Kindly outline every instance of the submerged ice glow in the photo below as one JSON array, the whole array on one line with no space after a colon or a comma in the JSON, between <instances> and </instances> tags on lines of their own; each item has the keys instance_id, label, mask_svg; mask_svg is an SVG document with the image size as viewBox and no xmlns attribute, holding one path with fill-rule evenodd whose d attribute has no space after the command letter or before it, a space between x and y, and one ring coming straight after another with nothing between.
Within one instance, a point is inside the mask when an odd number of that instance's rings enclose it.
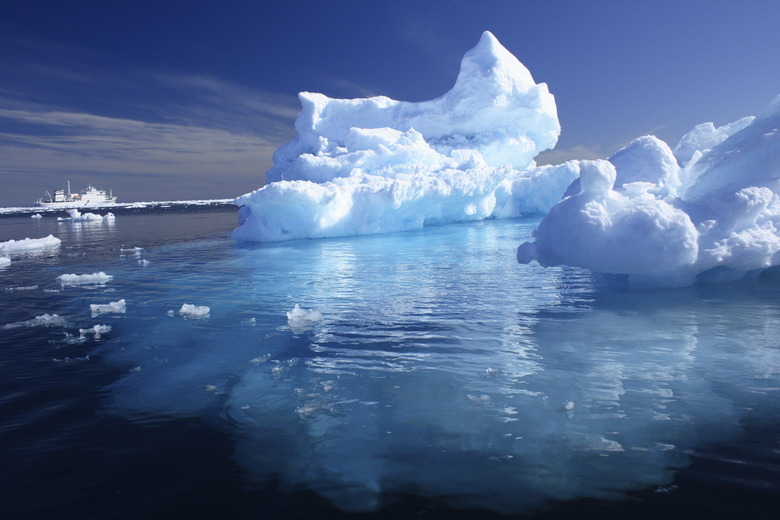
<instances>
[{"instance_id":1,"label":"submerged ice glow","mask_svg":"<svg viewBox=\"0 0 780 520\"><path fill-rule=\"evenodd\" d=\"M772 339L777 335L777 285L766 281L724 290L714 286L668 291L624 291L581 270L517 265L510 243L528 237L538 221L495 220L476 224L437 227L415 232L368 237L227 247L227 240L209 248L197 243L156 249L151 267L118 264L112 284L127 303L126 314L101 314L99 323L113 327L95 348L101 358L127 370L110 388L107 409L125 417L200 417L229 430L235 442L235 458L252 482L280 481L285 489L313 489L344 510L376 510L387 494L412 492L464 506L518 512L550 500L581 497L618 498L625 491L669 485L691 450L738 435L741 420L758 410L777 410L779 356ZM209 320L171 319L165 311L175 302L195 301L209 309ZM95 324L81 309L73 325L82 328Z\"/></svg>"},{"instance_id":2,"label":"submerged ice glow","mask_svg":"<svg viewBox=\"0 0 780 520\"><path fill-rule=\"evenodd\" d=\"M596 277L581 269L517 264L513 244L528 239L540 221L499 219L394 234L263 244L237 244L228 238L229 216L221 237L142 245L153 262L139 267L125 227L131 216L118 219L114 227L86 226L76 233L68 225L56 257L22 257L0 273L4 286L38 286L4 293L10 304L1 308L3 336L13 345L36 345L45 352L34 361L58 365L58 380L69 381L74 366L86 364L105 370L108 387L98 389L103 413L141 423L191 418L215 427L234 443L232 453L246 480L261 487L277 482L283 491L313 490L343 510L376 511L390 495L413 494L472 508L519 512L553 501L584 497L619 499L625 492L668 486L693 452L739 438L744 424L758 417L778 417L778 283L768 279L669 290L629 291L617 279ZM53 272L96 273L109 271L113 277L107 285L62 285ZM166 229L174 217L159 215L159 228ZM198 219L188 215L175 221L180 225ZM150 227L148 219L137 227L145 234Z\"/></svg>"}]
</instances>

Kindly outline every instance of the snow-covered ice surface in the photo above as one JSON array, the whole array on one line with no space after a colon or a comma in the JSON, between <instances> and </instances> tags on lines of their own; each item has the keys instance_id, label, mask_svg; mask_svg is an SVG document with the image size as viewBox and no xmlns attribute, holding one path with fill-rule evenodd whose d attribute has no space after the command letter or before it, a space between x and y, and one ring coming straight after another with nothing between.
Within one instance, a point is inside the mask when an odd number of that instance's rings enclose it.
<instances>
[{"instance_id":1,"label":"snow-covered ice surface","mask_svg":"<svg viewBox=\"0 0 780 520\"><path fill-rule=\"evenodd\" d=\"M297 138L279 148L274 155L275 166L266 174L267 186L235 199L240 208L241 225L232 236L239 241L269 241L379 233L416 229L428 224L481 220L497 212L506 217L545 212L554 204L574 177L567 176L571 169L535 169L534 156L556 144L560 129L555 102L545 83L536 84L527 68L505 49L491 33L485 32L476 46L465 54L454 88L436 99L417 103L398 101L383 97L360 99L332 99L322 94L304 92L299 95L302 107L296 122ZM542 185L546 188L537 192L533 187Z\"/></svg>"},{"instance_id":2,"label":"snow-covered ice surface","mask_svg":"<svg viewBox=\"0 0 780 520\"><path fill-rule=\"evenodd\" d=\"M759 275L780 263L780 95L757 118L747 117L718 129L711 124L700 125L684 136L675 148L677 158L665 143L650 135L638 139L606 160L586 162L581 165L581 176L566 190L567 197L554 206L542 221L533 240L521 244L517 252L518 261L525 263L535 260L544 265L565 265L583 267L595 272L627 275L632 284L682 286L699 281L718 282Z\"/></svg>"}]
</instances>

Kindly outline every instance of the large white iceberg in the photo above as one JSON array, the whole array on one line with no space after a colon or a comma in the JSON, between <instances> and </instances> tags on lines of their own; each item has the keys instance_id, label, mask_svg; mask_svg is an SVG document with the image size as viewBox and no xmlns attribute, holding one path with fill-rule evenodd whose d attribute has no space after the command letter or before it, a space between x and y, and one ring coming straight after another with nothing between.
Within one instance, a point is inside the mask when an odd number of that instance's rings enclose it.
<instances>
[{"instance_id":1,"label":"large white iceberg","mask_svg":"<svg viewBox=\"0 0 780 520\"><path fill-rule=\"evenodd\" d=\"M535 233L535 241L521 244L517 253L518 261L525 263L536 260L543 265L566 265L582 267L598 272L629 275L629 279L642 284L687 285L697 281L724 281L757 274L780 263L780 99L779 95L758 117L741 119L718 132L713 125L699 126L685 136L674 149L682 155L675 164L666 143L652 137L640 138L607 160L582 162L580 179L571 186L566 197L557 204L541 222ZM678 163L686 166L678 171Z\"/></svg>"},{"instance_id":2,"label":"large white iceberg","mask_svg":"<svg viewBox=\"0 0 780 520\"><path fill-rule=\"evenodd\" d=\"M536 84L528 70L488 32L484 33L476 46L465 54L454 88L439 98L417 103L398 101L382 96L360 99L333 99L321 94L304 92L299 95L302 108L295 125L299 136L275 151L273 168L266 173L267 186L237 198L241 226L232 233L235 240L268 241L375 233L415 229L427 224L484 219L498 210L502 217L548 210L575 175L572 170L535 170L534 156L556 144L560 129L555 102L545 83ZM548 175L555 176L550 184L560 187L553 197L534 198L534 191L526 189Z\"/></svg>"}]
</instances>

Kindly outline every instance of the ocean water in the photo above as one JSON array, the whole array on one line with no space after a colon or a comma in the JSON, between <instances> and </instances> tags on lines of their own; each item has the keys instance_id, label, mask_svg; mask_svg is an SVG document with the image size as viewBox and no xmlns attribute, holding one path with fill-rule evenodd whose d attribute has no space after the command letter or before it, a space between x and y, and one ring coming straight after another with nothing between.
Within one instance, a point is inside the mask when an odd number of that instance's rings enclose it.
<instances>
[{"instance_id":1,"label":"ocean water","mask_svg":"<svg viewBox=\"0 0 780 520\"><path fill-rule=\"evenodd\" d=\"M530 238L538 220L497 220L384 235L265 244L238 244L229 238L236 221L234 210L213 209L121 214L112 222L59 222L26 216L0 218L0 241L53 234L63 240L60 248L13 255L11 265L0 270L0 445L3 451L0 514L13 518L159 518L399 518L504 517L565 518L590 514L602 517L775 518L780 494L780 281L770 276L736 283L667 290L630 290L619 277L595 276L583 270L520 265L514 259L516 245ZM101 273L114 277L105 284L62 286L58 275ZM95 313L92 306L125 301L124 312ZM184 304L209 308L189 315Z\"/></svg>"}]
</instances>

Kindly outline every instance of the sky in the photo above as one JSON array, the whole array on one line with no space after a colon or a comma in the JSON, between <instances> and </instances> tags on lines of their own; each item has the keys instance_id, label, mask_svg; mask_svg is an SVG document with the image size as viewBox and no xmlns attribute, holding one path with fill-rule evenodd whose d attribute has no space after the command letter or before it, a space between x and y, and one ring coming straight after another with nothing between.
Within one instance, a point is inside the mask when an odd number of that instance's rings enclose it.
<instances>
[{"instance_id":1,"label":"sky","mask_svg":"<svg viewBox=\"0 0 780 520\"><path fill-rule=\"evenodd\" d=\"M394 0L166 1L6 0L0 4L0 206L29 206L47 191L64 187L68 179L75 191L91 184L113 190L120 202L232 198L261 187L276 147L295 137L294 120L299 110L298 91L313 91L342 99L380 95L407 101L422 101L441 96L454 85L462 56L488 30L529 69L537 82L546 82L557 103L562 132L556 149L537 158L541 164L608 156L637 137L651 133L673 145L692 127L707 120L719 125L759 113L780 91L780 2L773 0Z\"/></svg>"}]
</instances>

